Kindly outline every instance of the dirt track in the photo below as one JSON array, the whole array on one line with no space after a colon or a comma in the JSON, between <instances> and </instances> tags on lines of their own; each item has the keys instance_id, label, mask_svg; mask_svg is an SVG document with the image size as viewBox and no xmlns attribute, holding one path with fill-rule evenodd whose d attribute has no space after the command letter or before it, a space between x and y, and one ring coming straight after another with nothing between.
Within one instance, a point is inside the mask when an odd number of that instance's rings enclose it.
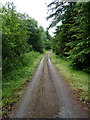
<instances>
[{"instance_id":1,"label":"dirt track","mask_svg":"<svg viewBox=\"0 0 90 120\"><path fill-rule=\"evenodd\" d=\"M26 91L25 89L25 93L22 97L21 100L17 103L16 108L11 116L11 118L86 118L88 117L87 113L84 112L82 106L77 102L70 89L63 79L60 76L54 66L51 62L49 55L49 53L45 55L41 61L31 81L27 87Z\"/></svg>"}]
</instances>

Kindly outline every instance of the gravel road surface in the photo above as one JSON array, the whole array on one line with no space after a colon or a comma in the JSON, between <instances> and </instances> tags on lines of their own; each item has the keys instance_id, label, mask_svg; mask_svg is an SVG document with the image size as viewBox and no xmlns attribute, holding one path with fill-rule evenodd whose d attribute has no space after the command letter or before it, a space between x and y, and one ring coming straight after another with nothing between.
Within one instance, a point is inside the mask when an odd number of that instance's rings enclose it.
<instances>
[{"instance_id":1,"label":"gravel road surface","mask_svg":"<svg viewBox=\"0 0 90 120\"><path fill-rule=\"evenodd\" d=\"M72 91L70 88L60 75L53 64L52 63L50 59L50 53L46 53L48 54L45 54L40 63L33 76L31 81L29 83L24 93L25 93L21 98L20 100L16 105L15 109L11 115L11 118L88 118L88 114L84 111L82 106L76 99L74 95L73 97Z\"/></svg>"}]
</instances>

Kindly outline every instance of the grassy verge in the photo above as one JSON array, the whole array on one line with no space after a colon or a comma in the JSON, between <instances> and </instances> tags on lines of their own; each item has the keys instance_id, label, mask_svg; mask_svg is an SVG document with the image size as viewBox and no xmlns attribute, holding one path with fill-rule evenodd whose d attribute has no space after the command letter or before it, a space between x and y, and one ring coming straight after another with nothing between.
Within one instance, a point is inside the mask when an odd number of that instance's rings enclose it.
<instances>
[{"instance_id":1,"label":"grassy verge","mask_svg":"<svg viewBox=\"0 0 90 120\"><path fill-rule=\"evenodd\" d=\"M18 100L20 95L22 94L23 90L22 90L25 83L30 80L35 70L35 69L39 63L41 58L42 58L42 54L34 52L29 52L31 53L26 53L24 56L24 62L23 66L22 66L17 69L15 69L11 72L10 72L7 74L6 75L3 79L2 85L3 87L2 102L3 110L3 114L7 114L7 112L11 110L14 103L16 103Z\"/></svg>"},{"instance_id":2,"label":"grassy verge","mask_svg":"<svg viewBox=\"0 0 90 120\"><path fill-rule=\"evenodd\" d=\"M53 53L52 52L51 57L52 61L56 66L58 70L59 70L61 74L72 88L74 92L74 94L77 94L79 98L82 102L84 102L88 104L89 100L88 102L88 82L90 75L82 71L72 69L70 66L70 61L67 61L57 56Z\"/></svg>"}]
</instances>

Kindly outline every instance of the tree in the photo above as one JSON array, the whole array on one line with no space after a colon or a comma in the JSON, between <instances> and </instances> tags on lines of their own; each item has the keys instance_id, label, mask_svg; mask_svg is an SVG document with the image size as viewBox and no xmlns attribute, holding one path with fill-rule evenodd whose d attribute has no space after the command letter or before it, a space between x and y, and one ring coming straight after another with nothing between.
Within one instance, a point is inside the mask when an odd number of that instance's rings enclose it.
<instances>
[{"instance_id":1,"label":"tree","mask_svg":"<svg viewBox=\"0 0 90 120\"><path fill-rule=\"evenodd\" d=\"M44 36L43 34L44 30L43 28L38 26L38 22L31 18L27 15L26 14L18 13L15 9L15 7L13 3L9 3L9 2L5 4L0 11L2 11L2 41L3 49L2 47L3 57L2 55L3 63L3 75L6 72L11 71L24 63L22 61L24 54L33 50L34 51L43 52L44 46L44 41L43 43Z\"/></svg>"},{"instance_id":2,"label":"tree","mask_svg":"<svg viewBox=\"0 0 90 120\"><path fill-rule=\"evenodd\" d=\"M46 32L44 32L46 39L44 41L44 48L47 50L51 49L52 46L51 45L52 38L47 29Z\"/></svg>"},{"instance_id":3,"label":"tree","mask_svg":"<svg viewBox=\"0 0 90 120\"><path fill-rule=\"evenodd\" d=\"M89 32L90 26L90 11L89 6L90 8L90 2L78 3L69 3L63 2L59 3L61 2L57 0L48 5L50 11L51 10L52 10L51 14L47 17L49 18L53 17L53 20L50 26L51 27L56 26L58 22L62 21L62 25L58 26L57 25L56 34L53 40L53 49L56 54L62 57L66 57L64 58L69 59L72 61L72 66L74 66L80 69L84 70L88 72L90 72L90 68L88 67L90 64L89 60L90 54L90 30Z\"/></svg>"},{"instance_id":4,"label":"tree","mask_svg":"<svg viewBox=\"0 0 90 120\"><path fill-rule=\"evenodd\" d=\"M71 44L73 49L69 52L70 54L70 59L72 59L72 61L73 66L77 67L84 70L88 72L90 72L90 66L89 68L90 64L89 60L90 54L90 30L89 32L90 26L90 11L89 6L90 8L90 2L86 2L88 3L77 3L76 6L77 16L74 17L75 21L73 28L71 28L71 31L75 32L74 33L72 37L74 38L74 42L72 42L71 41L70 46ZM72 58L71 57L72 55Z\"/></svg>"},{"instance_id":5,"label":"tree","mask_svg":"<svg viewBox=\"0 0 90 120\"><path fill-rule=\"evenodd\" d=\"M5 70L7 70L14 67L14 66L13 62L17 59L16 58L22 54L27 51L27 38L28 38L26 29L25 16L25 15L17 13L17 10L16 12L15 7L13 3L6 3L6 5L2 7L2 31L3 29L2 34L2 43L3 47L2 49L3 57L2 55L3 59L3 72L5 68ZM23 19L20 17L23 16Z\"/></svg>"},{"instance_id":6,"label":"tree","mask_svg":"<svg viewBox=\"0 0 90 120\"><path fill-rule=\"evenodd\" d=\"M27 20L27 28L29 37L27 43L31 45L32 45L33 50L35 51L42 52L43 50L43 43L42 32L44 31L42 27L39 27L37 21L33 20L35 19L30 18L28 19Z\"/></svg>"}]
</instances>

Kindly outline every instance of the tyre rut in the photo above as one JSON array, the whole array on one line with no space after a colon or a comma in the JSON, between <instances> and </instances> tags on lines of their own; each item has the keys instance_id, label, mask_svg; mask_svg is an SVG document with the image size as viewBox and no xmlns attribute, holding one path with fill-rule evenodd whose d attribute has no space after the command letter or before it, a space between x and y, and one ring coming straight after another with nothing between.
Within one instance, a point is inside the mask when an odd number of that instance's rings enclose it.
<instances>
[{"instance_id":1,"label":"tyre rut","mask_svg":"<svg viewBox=\"0 0 90 120\"><path fill-rule=\"evenodd\" d=\"M17 104L15 109L11 115L10 117L13 118L88 118L88 114L84 111L83 110L82 106L80 105L72 94L72 92L71 90L66 83L58 73L58 72L52 63L50 59L50 53L47 53L42 59L36 71L33 76L31 81L28 85L24 95L22 96L20 100Z\"/></svg>"}]
</instances>

